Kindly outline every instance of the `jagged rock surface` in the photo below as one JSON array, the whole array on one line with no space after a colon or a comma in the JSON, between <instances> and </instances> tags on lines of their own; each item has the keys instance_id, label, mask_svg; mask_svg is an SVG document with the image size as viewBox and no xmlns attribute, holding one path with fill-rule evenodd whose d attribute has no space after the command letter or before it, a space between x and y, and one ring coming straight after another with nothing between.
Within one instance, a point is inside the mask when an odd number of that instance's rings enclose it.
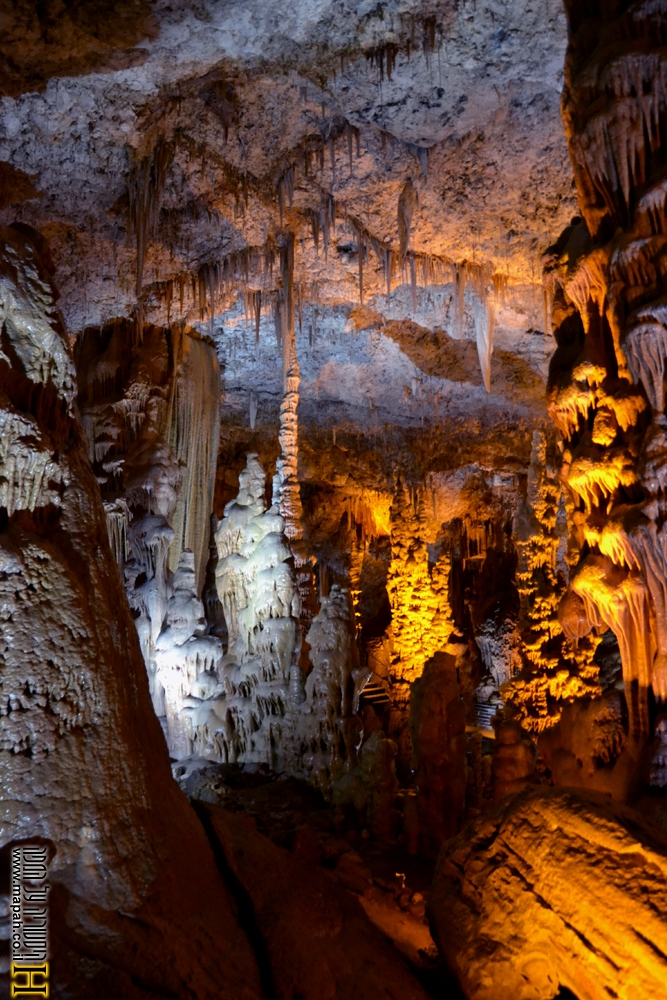
<instances>
[{"instance_id":1,"label":"jagged rock surface","mask_svg":"<svg viewBox=\"0 0 667 1000\"><path fill-rule=\"evenodd\" d=\"M495 812L442 848L429 906L431 925L436 942L456 970L469 1000L495 1000L506 996L516 1000L550 1000L565 986L580 1000L605 1000L612 995L622 1000L660 996L667 971L667 843L632 810L613 812L602 798L580 798L568 791L540 789L527 791L505 800Z\"/></svg>"},{"instance_id":2,"label":"jagged rock surface","mask_svg":"<svg viewBox=\"0 0 667 1000\"><path fill-rule=\"evenodd\" d=\"M550 411L564 439L562 477L569 493L569 560L573 568L569 595L560 609L567 638L572 640L611 628L618 638L629 710L629 750L638 762L644 745L651 734L650 691L659 701L667 697L667 632L664 378L665 356L664 294L667 290L661 262L665 241L665 152L664 117L667 100L664 83L665 57L660 45L664 14L662 6L633 3L610 10L603 4L593 4L584 18L578 4L567 4L572 33L567 56L563 111L583 219L566 230L546 260L554 292L554 326L558 347L552 362L549 383Z\"/></svg>"}]
</instances>

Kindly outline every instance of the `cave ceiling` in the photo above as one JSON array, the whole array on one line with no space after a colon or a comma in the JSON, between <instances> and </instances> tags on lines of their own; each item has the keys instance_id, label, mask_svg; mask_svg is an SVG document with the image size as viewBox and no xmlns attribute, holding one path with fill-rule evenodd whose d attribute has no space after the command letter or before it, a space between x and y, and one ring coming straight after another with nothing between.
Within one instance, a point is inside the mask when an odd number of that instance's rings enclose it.
<instances>
[{"instance_id":1,"label":"cave ceiling","mask_svg":"<svg viewBox=\"0 0 667 1000\"><path fill-rule=\"evenodd\" d=\"M64 324L71 337L122 316L160 324L179 320L214 338L222 368L223 420L244 427L251 395L258 401L258 421L274 424L283 385L269 299L280 278L280 249L287 233L294 233L302 423L331 435L335 427L361 428L373 438L390 426L407 435L439 429L459 437L449 465L464 465L475 452L460 443L468 437L506 435L497 462L530 448L522 429L545 421L544 384L553 343L546 324L540 257L576 213L576 200L559 109L566 35L562 6L547 0L487 0L483 3L351 2L137 2L118 4L81 3L63 13L59 3L18 3L2 15L4 67L0 80L0 218L29 224L47 237ZM475 301L469 292L456 319L456 267L496 290L490 392L486 391L475 344ZM252 293L264 289L256 326ZM137 233L144 225L146 247L137 254ZM145 261L138 284L138 255Z\"/></svg>"}]
</instances>

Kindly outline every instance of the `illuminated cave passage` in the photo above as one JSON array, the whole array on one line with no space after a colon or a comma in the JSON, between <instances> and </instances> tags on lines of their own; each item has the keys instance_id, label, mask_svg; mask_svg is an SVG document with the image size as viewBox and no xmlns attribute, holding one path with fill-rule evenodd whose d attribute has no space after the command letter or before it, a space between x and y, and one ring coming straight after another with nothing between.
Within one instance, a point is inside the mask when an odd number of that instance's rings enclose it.
<instances>
[{"instance_id":1,"label":"illuminated cave passage","mask_svg":"<svg viewBox=\"0 0 667 1000\"><path fill-rule=\"evenodd\" d=\"M145 0L118 3L8 0L0 15L0 679L1 777L0 983L8 996L36 961L52 997L70 1000L427 1000L650 1000L663 996L667 973L667 95L667 0L385 0L381 3ZM48 870L47 914L16 909L18 848L41 852Z\"/></svg>"}]
</instances>

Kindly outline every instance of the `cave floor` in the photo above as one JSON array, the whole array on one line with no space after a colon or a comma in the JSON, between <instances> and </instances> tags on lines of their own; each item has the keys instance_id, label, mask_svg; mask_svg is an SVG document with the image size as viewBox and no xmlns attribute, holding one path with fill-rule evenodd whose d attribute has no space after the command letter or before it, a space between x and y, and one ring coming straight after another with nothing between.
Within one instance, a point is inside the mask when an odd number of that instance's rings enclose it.
<instances>
[{"instance_id":1,"label":"cave floor","mask_svg":"<svg viewBox=\"0 0 667 1000\"><path fill-rule=\"evenodd\" d=\"M260 833L301 861L305 869L320 866L331 872L342 886L357 898L369 918L401 954L428 994L440 1000L463 1000L464 995L453 972L441 960L429 931L426 908L435 866L434 860L408 853L400 835L393 843L380 841L361 825L353 810L332 807L311 785L292 777L287 778L270 771L266 766L218 764L198 758L172 763L173 774L200 815L209 805L251 817Z\"/></svg>"}]
</instances>

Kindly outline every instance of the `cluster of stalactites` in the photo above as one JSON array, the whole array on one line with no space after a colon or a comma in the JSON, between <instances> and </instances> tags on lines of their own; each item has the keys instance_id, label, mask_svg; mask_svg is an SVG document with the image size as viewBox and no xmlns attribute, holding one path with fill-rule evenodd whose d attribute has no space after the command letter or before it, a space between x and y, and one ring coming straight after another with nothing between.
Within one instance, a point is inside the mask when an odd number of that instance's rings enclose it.
<instances>
[{"instance_id":1,"label":"cluster of stalactites","mask_svg":"<svg viewBox=\"0 0 667 1000\"><path fill-rule=\"evenodd\" d=\"M589 21L572 35L563 104L584 223L571 227L562 237L550 262L558 346L554 362L570 354L569 372L557 371L551 387L551 412L564 439L563 478L569 492L570 562L575 568L562 616L567 634L573 638L593 628L612 628L618 639L627 691L633 682L640 691L637 707L630 705L631 723L638 733L648 726L648 687L660 698L667 696L667 538L664 533L667 508L667 441L664 413L664 379L667 356L667 290L662 263L667 237L664 124L667 107L667 61L659 42L663 29L659 7L633 2L614 17L599 16L598 31ZM572 351L579 337L580 354Z\"/></svg>"},{"instance_id":2,"label":"cluster of stalactites","mask_svg":"<svg viewBox=\"0 0 667 1000\"><path fill-rule=\"evenodd\" d=\"M392 616L391 629L393 645L392 673L393 693L397 702L407 700L410 684L422 674L425 662L437 651L444 649L454 628L449 600L450 561L448 554L443 554L433 567L429 566L428 549L424 540L424 494L419 490L412 496L399 481L390 514L392 557L388 572L387 587Z\"/></svg>"},{"instance_id":3,"label":"cluster of stalactites","mask_svg":"<svg viewBox=\"0 0 667 1000\"><path fill-rule=\"evenodd\" d=\"M216 313L233 306L241 292L247 324L252 317L257 341L263 311L271 310L275 316L278 348L282 347L282 333L287 321L284 278L286 253L291 255L291 271L294 267L294 231L307 224L317 253L321 242L326 259L335 233L337 219L345 222L356 236L359 303L364 304L365 291L364 276L370 252L374 253L383 274L387 297L398 283L412 285L413 311L417 311L417 287L452 283L454 290L455 335L462 337L465 291L471 289L474 326L484 384L490 393L495 314L504 299L508 278L494 271L492 266L466 261L455 263L443 257L409 248L413 219L418 206L418 190L411 176L407 178L398 195L396 244L378 238L329 193L323 192L318 207L304 209L300 219L291 218L292 232L270 236L265 245L240 249L217 261L202 264L196 274L185 274L152 284L152 294L166 309L168 322L177 303L180 317L213 322ZM144 265L148 241L156 228L166 175L173 158L173 145L160 138L150 154L136 161L129 176L130 228L137 236L137 293L141 313L145 305L142 295ZM276 181L282 231L285 209L291 207L299 166L293 163ZM335 140L328 139L335 178ZM301 282L297 287L300 312L305 286Z\"/></svg>"},{"instance_id":4,"label":"cluster of stalactites","mask_svg":"<svg viewBox=\"0 0 667 1000\"><path fill-rule=\"evenodd\" d=\"M89 390L90 401L82 401L82 416L90 454L106 502L109 533L119 565L123 568L126 557L120 535L126 534L131 522L143 516L160 517L173 528L173 540L168 557L168 569L174 573L185 548L194 553L198 591L202 587L208 553L209 518L212 507L219 437L219 371L213 346L176 326L166 330L147 327L143 343L130 345L123 343L129 335L127 327L116 327L105 350L93 358L79 375ZM123 385L121 350L129 353L132 359L128 379ZM161 370L159 362L151 367L147 360L169 358ZM100 391L102 401L96 400L95 389ZM156 382L155 371L162 371Z\"/></svg>"}]
</instances>

